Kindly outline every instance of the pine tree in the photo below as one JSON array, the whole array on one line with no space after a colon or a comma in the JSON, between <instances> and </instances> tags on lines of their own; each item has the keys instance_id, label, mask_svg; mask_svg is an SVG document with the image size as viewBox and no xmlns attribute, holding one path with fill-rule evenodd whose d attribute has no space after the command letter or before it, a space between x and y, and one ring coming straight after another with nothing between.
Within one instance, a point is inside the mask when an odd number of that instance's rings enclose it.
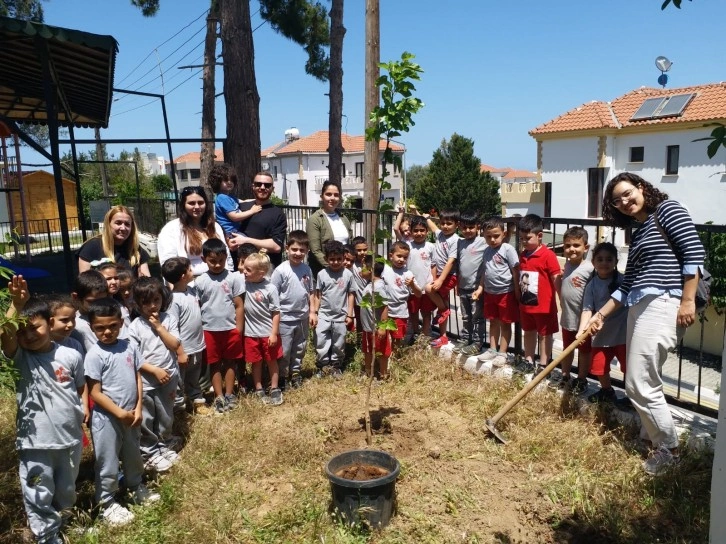
<instances>
[{"instance_id":1,"label":"pine tree","mask_svg":"<svg viewBox=\"0 0 726 544\"><path fill-rule=\"evenodd\" d=\"M440 147L434 153L426 174L417 184L415 190L415 203L423 213L431 210L456 209L462 211L474 211L485 217L502 214L498 183L489 173L480 171L481 161L474 154L474 142L470 139L454 133L449 141L443 140Z\"/></svg>"}]
</instances>

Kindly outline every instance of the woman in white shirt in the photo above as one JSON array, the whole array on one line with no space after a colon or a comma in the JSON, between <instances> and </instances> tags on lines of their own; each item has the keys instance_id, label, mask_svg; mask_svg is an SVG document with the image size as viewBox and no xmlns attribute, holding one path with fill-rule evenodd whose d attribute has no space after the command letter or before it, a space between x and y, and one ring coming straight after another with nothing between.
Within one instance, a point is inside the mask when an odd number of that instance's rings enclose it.
<instances>
[{"instance_id":1,"label":"woman in white shirt","mask_svg":"<svg viewBox=\"0 0 726 544\"><path fill-rule=\"evenodd\" d=\"M332 240L339 241L347 245L353 237L351 226L348 218L340 214L337 209L340 203L341 197L340 189L334 182L327 181L322 186L321 195L322 207L308 218L306 230L309 238L310 250L308 261L313 272L316 276L318 271L327 266L323 249L326 242Z\"/></svg>"},{"instance_id":2,"label":"woman in white shirt","mask_svg":"<svg viewBox=\"0 0 726 544\"><path fill-rule=\"evenodd\" d=\"M202 243L211 238L225 239L223 231L214 218L214 211L203 188L199 186L190 186L183 189L180 194L180 205L179 218L168 222L162 229L158 237L158 254L161 265L171 257L186 257L190 260L194 276L198 276L207 271L208 267L202 259ZM228 249L227 264L226 269L233 271L233 265L231 256Z\"/></svg>"}]
</instances>

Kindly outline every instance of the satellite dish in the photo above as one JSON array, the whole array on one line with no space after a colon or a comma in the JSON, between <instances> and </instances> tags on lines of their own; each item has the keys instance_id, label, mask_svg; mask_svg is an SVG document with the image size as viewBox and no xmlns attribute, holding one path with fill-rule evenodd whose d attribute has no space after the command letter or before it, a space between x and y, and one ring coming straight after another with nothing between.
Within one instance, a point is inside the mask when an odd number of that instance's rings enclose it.
<instances>
[{"instance_id":1,"label":"satellite dish","mask_svg":"<svg viewBox=\"0 0 726 544\"><path fill-rule=\"evenodd\" d=\"M669 59L664 56L658 56L655 60L655 64L658 69L662 72L667 72L672 67L672 63Z\"/></svg>"}]
</instances>

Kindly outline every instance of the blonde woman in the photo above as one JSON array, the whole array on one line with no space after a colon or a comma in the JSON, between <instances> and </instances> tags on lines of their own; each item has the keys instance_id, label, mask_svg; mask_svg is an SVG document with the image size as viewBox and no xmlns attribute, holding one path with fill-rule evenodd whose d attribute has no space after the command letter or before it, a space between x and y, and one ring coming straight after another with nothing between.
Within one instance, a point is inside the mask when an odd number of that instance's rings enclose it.
<instances>
[{"instance_id":1,"label":"blonde woman","mask_svg":"<svg viewBox=\"0 0 726 544\"><path fill-rule=\"evenodd\" d=\"M129 270L134 277L151 276L148 265L149 255L139 244L137 228L131 211L124 206L119 205L111 208L104 217L102 234L90 239L84 243L78 252L78 261L79 273L89 270L93 262L104 258L111 259L120 267Z\"/></svg>"}]
</instances>

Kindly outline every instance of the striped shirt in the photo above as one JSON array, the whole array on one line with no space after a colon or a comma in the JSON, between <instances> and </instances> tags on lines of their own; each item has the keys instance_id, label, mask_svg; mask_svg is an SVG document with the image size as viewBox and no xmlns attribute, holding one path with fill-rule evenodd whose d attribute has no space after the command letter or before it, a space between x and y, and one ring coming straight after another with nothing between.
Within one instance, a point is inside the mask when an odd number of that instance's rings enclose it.
<instances>
[{"instance_id":1,"label":"striped shirt","mask_svg":"<svg viewBox=\"0 0 726 544\"><path fill-rule=\"evenodd\" d=\"M636 304L644 295L668 293L672 296L681 297L683 285L683 275L695 274L698 268L704 266L705 250L688 213L677 201L667 200L660 204L655 212L649 216L640 228L634 233L629 250L626 269L623 281L619 289L613 293L613 298L630 306ZM672 245L672 250L657 227L654 218L656 213L660 224Z\"/></svg>"}]
</instances>

